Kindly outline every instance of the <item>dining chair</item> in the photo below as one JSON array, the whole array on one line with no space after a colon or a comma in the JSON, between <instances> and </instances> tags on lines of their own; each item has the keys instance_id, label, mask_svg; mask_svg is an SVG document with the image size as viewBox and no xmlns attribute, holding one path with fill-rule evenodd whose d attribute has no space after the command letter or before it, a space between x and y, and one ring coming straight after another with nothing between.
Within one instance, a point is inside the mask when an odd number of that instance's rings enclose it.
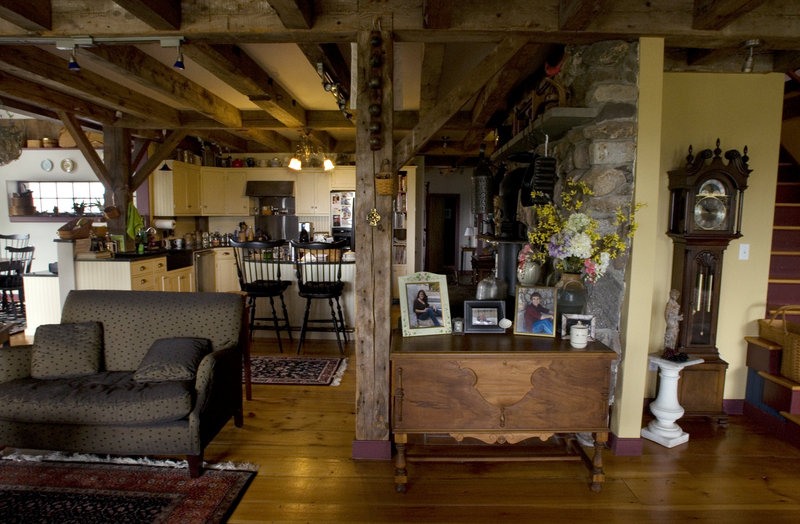
<instances>
[{"instance_id":1,"label":"dining chair","mask_svg":"<svg viewBox=\"0 0 800 524\"><path fill-rule=\"evenodd\" d=\"M10 306L16 320L18 317L17 304L19 304L19 312L25 315L25 304L23 280L23 275L30 272L35 248L34 246L18 247L5 247L8 260L5 271L0 276L0 291L2 291L2 305L4 311Z\"/></svg>"},{"instance_id":2,"label":"dining chair","mask_svg":"<svg viewBox=\"0 0 800 524\"><path fill-rule=\"evenodd\" d=\"M347 331L340 302L340 298L344 289L344 283L341 278L342 253L350 245L346 239L331 243L321 242L302 242L290 241L295 262L299 295L306 299L306 304L299 342L297 348L298 355L304 343L307 331L335 331L337 342L341 354L345 354L342 339L347 342ZM330 310L330 319L310 319L311 302L315 299L327 299ZM318 327L308 327L309 323L328 323L332 323L332 328Z\"/></svg>"},{"instance_id":3,"label":"dining chair","mask_svg":"<svg viewBox=\"0 0 800 524\"><path fill-rule=\"evenodd\" d=\"M283 240L241 242L231 241L234 251L241 291L246 293L249 307L249 322L250 338L252 339L254 330L259 329L276 331L279 349L282 353L281 331L285 330L292 342L291 327L283 294L286 289L291 285L290 281L281 279L281 266L288 261L283 259L283 246L287 243ZM257 298L269 298L273 316L256 317L256 302ZM280 299L282 318L278 314L275 302L276 297Z\"/></svg>"},{"instance_id":4,"label":"dining chair","mask_svg":"<svg viewBox=\"0 0 800 524\"><path fill-rule=\"evenodd\" d=\"M30 238L30 234L0 234L0 256L5 256L7 247L19 248L28 246Z\"/></svg>"}]
</instances>

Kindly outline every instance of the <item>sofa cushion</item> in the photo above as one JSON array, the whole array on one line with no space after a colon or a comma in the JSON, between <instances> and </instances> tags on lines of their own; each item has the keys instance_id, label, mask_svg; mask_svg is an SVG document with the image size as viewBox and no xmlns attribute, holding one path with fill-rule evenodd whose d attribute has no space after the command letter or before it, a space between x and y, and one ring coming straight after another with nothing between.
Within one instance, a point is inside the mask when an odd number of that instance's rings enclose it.
<instances>
[{"instance_id":1,"label":"sofa cushion","mask_svg":"<svg viewBox=\"0 0 800 524\"><path fill-rule=\"evenodd\" d=\"M161 423L183 419L191 411L194 401L194 391L192 383L184 381L172 381L145 383L134 381L132 372L102 372L97 374L78 377L43 380L28 378L14 380L0 385L0 420L12 420L17 422L96 425L108 424L117 425L144 425Z\"/></svg>"},{"instance_id":2,"label":"sofa cushion","mask_svg":"<svg viewBox=\"0 0 800 524\"><path fill-rule=\"evenodd\" d=\"M141 382L151 382L175 380L194 380L198 367L204 356L211 352L211 344L208 339L180 337L158 339L153 343L134 374L134 380Z\"/></svg>"},{"instance_id":3,"label":"sofa cushion","mask_svg":"<svg viewBox=\"0 0 800 524\"><path fill-rule=\"evenodd\" d=\"M31 360L31 374L32 378L48 379L53 378L72 377L97 373L100 369L102 353L102 325L98 322L73 323L40 325L35 332Z\"/></svg>"}]
</instances>

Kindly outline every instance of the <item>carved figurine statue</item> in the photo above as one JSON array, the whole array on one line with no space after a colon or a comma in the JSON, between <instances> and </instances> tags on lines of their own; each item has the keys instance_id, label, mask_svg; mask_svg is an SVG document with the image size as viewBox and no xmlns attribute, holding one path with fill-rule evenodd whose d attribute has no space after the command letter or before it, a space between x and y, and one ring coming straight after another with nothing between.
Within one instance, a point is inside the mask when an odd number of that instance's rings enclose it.
<instances>
[{"instance_id":1,"label":"carved figurine statue","mask_svg":"<svg viewBox=\"0 0 800 524\"><path fill-rule=\"evenodd\" d=\"M680 307L678 300L680 293L677 289L670 290L670 297L666 305L665 310L666 329L664 340L664 351L662 357L665 359L680 362L688 360L688 355L680 352L676 347L677 339L679 328L679 322L683 320L683 316L680 312Z\"/></svg>"}]
</instances>

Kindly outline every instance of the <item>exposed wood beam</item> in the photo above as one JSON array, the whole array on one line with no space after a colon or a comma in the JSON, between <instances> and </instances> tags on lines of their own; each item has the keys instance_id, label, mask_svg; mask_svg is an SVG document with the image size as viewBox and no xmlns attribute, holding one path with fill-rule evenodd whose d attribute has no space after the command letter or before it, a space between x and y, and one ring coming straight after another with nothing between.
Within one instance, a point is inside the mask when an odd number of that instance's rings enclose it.
<instances>
[{"instance_id":1,"label":"exposed wood beam","mask_svg":"<svg viewBox=\"0 0 800 524\"><path fill-rule=\"evenodd\" d=\"M163 30L178 30L181 26L181 0L114 0L114 2L147 24L154 29Z\"/></svg>"},{"instance_id":2,"label":"exposed wood beam","mask_svg":"<svg viewBox=\"0 0 800 524\"><path fill-rule=\"evenodd\" d=\"M423 58L421 68L420 110L420 115L425 117L437 103L445 48L444 44L439 44L431 43L429 44L424 44Z\"/></svg>"},{"instance_id":3,"label":"exposed wood beam","mask_svg":"<svg viewBox=\"0 0 800 524\"><path fill-rule=\"evenodd\" d=\"M67 130L100 182L107 188L112 188L110 175L106 167L87 137L74 115L60 110L57 114Z\"/></svg>"},{"instance_id":4,"label":"exposed wood beam","mask_svg":"<svg viewBox=\"0 0 800 524\"><path fill-rule=\"evenodd\" d=\"M246 129L240 129L235 131L235 134L246 137L251 140L263 145L271 151L279 152L292 150L290 141L281 135L273 131L253 129L248 128Z\"/></svg>"},{"instance_id":5,"label":"exposed wood beam","mask_svg":"<svg viewBox=\"0 0 800 524\"><path fill-rule=\"evenodd\" d=\"M278 17L284 26L289 29L311 29L313 25L314 15L314 0L270 0L269 5L275 10Z\"/></svg>"},{"instance_id":6,"label":"exposed wood beam","mask_svg":"<svg viewBox=\"0 0 800 524\"><path fill-rule=\"evenodd\" d=\"M156 148L156 150L141 167L134 172L131 177L130 187L132 192L136 190L141 184L145 182L150 175L173 151L187 135L187 130L175 130L166 135L163 143ZM132 167L135 167L135 163Z\"/></svg>"},{"instance_id":7,"label":"exposed wood beam","mask_svg":"<svg viewBox=\"0 0 800 524\"><path fill-rule=\"evenodd\" d=\"M101 107L76 97L71 96L41 85L4 73L0 71L0 94L54 111L66 111L80 115L84 118L93 122L106 125L113 125L117 117L113 110Z\"/></svg>"},{"instance_id":8,"label":"exposed wood beam","mask_svg":"<svg viewBox=\"0 0 800 524\"><path fill-rule=\"evenodd\" d=\"M508 109L508 101L511 91L521 82L537 70L543 70L543 66L550 49L549 45L527 44L520 49L497 74L490 79L481 91L473 108L471 126L469 131L464 139L464 149L469 150L477 149L489 130L486 126L494 114L499 111Z\"/></svg>"},{"instance_id":9,"label":"exposed wood beam","mask_svg":"<svg viewBox=\"0 0 800 524\"><path fill-rule=\"evenodd\" d=\"M795 52L777 52L773 54L773 71L784 72L795 71L800 68L800 51Z\"/></svg>"},{"instance_id":10,"label":"exposed wood beam","mask_svg":"<svg viewBox=\"0 0 800 524\"><path fill-rule=\"evenodd\" d=\"M77 73L68 69L68 61L46 52L34 46L17 46L12 48L5 48L0 58L0 69L49 87L86 99L94 103L150 120L151 119L167 127L177 126L180 121L178 111L165 104L158 102L127 87L110 81L105 76L83 69Z\"/></svg>"},{"instance_id":11,"label":"exposed wood beam","mask_svg":"<svg viewBox=\"0 0 800 524\"><path fill-rule=\"evenodd\" d=\"M27 31L48 31L52 30L52 9L51 0L4 0L0 5L0 17L9 21Z\"/></svg>"},{"instance_id":12,"label":"exposed wood beam","mask_svg":"<svg viewBox=\"0 0 800 524\"><path fill-rule=\"evenodd\" d=\"M392 165L394 170L398 170L407 162L416 155L418 151L465 103L481 89L491 77L504 67L507 62L527 43L527 39L519 37L507 37L501 42L465 76L464 81L459 84L427 115L397 144Z\"/></svg>"},{"instance_id":13,"label":"exposed wood beam","mask_svg":"<svg viewBox=\"0 0 800 524\"><path fill-rule=\"evenodd\" d=\"M191 134L207 141L229 149L235 151L247 151L247 140L226 131L216 130L194 130Z\"/></svg>"},{"instance_id":14,"label":"exposed wood beam","mask_svg":"<svg viewBox=\"0 0 800 524\"><path fill-rule=\"evenodd\" d=\"M238 109L218 96L205 89L133 46L121 45L119 46L95 46L82 49L85 55L101 61L105 65L110 66L136 83L157 91L179 102L194 108L199 112L232 128L241 128L241 116Z\"/></svg>"},{"instance_id":15,"label":"exposed wood beam","mask_svg":"<svg viewBox=\"0 0 800 524\"><path fill-rule=\"evenodd\" d=\"M735 54L741 51L739 48L705 49L690 48L686 50L686 56L687 64L691 66L701 66L714 64L728 59Z\"/></svg>"},{"instance_id":16,"label":"exposed wood beam","mask_svg":"<svg viewBox=\"0 0 800 524\"><path fill-rule=\"evenodd\" d=\"M613 0L560 0L559 5L558 21L559 29L565 31L581 31L587 29L591 23L604 13L607 7Z\"/></svg>"},{"instance_id":17,"label":"exposed wood beam","mask_svg":"<svg viewBox=\"0 0 800 524\"><path fill-rule=\"evenodd\" d=\"M231 45L218 45L212 46L205 43L196 43L184 45L184 53L224 82L246 95L257 105L288 127L298 128L305 126L305 110L294 100L286 89L277 83L248 55L240 47Z\"/></svg>"},{"instance_id":18,"label":"exposed wood beam","mask_svg":"<svg viewBox=\"0 0 800 524\"><path fill-rule=\"evenodd\" d=\"M694 5L692 25L692 29L701 30L712 30L716 31L724 28L737 19L763 4L767 0L694 0Z\"/></svg>"},{"instance_id":19,"label":"exposed wood beam","mask_svg":"<svg viewBox=\"0 0 800 524\"><path fill-rule=\"evenodd\" d=\"M451 0L423 0L422 11L423 9L422 19L424 28L437 30L450 28L451 24L452 14L453 9L459 9L462 7Z\"/></svg>"},{"instance_id":20,"label":"exposed wood beam","mask_svg":"<svg viewBox=\"0 0 800 524\"><path fill-rule=\"evenodd\" d=\"M134 145L132 155L133 160L131 161L131 165L134 170L139 166L146 155L147 154L148 146L152 141L148 139L133 139Z\"/></svg>"}]
</instances>

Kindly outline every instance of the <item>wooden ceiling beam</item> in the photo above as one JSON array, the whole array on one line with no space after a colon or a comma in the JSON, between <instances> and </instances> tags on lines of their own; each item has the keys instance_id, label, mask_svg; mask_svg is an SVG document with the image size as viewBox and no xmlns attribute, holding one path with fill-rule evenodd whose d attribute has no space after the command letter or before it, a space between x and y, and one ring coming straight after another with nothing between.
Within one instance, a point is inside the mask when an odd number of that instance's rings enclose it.
<instances>
[{"instance_id":1,"label":"wooden ceiling beam","mask_svg":"<svg viewBox=\"0 0 800 524\"><path fill-rule=\"evenodd\" d=\"M121 45L117 46L95 46L82 49L84 55L100 61L104 66L109 66L135 83L154 90L178 102L192 107L199 112L231 128L241 128L241 114L236 107L185 77L133 46Z\"/></svg>"},{"instance_id":2,"label":"wooden ceiling beam","mask_svg":"<svg viewBox=\"0 0 800 524\"><path fill-rule=\"evenodd\" d=\"M181 0L114 0L115 3L147 24L154 29L161 30L177 30L181 28Z\"/></svg>"},{"instance_id":3,"label":"wooden ceiling beam","mask_svg":"<svg viewBox=\"0 0 800 524\"><path fill-rule=\"evenodd\" d=\"M68 61L46 52L35 46L16 46L12 48L5 48L0 58L0 68L12 74L71 95L86 99L99 105L157 122L163 126L170 127L179 125L179 112L165 104L158 102L127 87L110 81L105 76L83 69L77 72L68 69Z\"/></svg>"},{"instance_id":4,"label":"wooden ceiling beam","mask_svg":"<svg viewBox=\"0 0 800 524\"><path fill-rule=\"evenodd\" d=\"M694 4L692 24L692 29L699 30L710 30L717 31L726 27L736 20L763 4L767 0L694 0Z\"/></svg>"},{"instance_id":5,"label":"wooden ceiling beam","mask_svg":"<svg viewBox=\"0 0 800 524\"><path fill-rule=\"evenodd\" d=\"M547 55L551 49L550 45L529 44L521 48L498 73L491 78L480 92L472 112L471 126L464 140L464 147L468 150L477 149L486 135L490 131L486 126L496 112L508 110L509 97L512 90L537 70L542 71Z\"/></svg>"},{"instance_id":6,"label":"wooden ceiling beam","mask_svg":"<svg viewBox=\"0 0 800 524\"><path fill-rule=\"evenodd\" d=\"M231 132L220 130L196 129L191 132L192 135L204 140L228 149L232 151L247 151L247 139L241 137L236 135Z\"/></svg>"},{"instance_id":7,"label":"wooden ceiling beam","mask_svg":"<svg viewBox=\"0 0 800 524\"><path fill-rule=\"evenodd\" d=\"M63 124L97 177L100 182L107 188L112 188L111 177L107 168L86 135L83 131L78 121L73 114L62 111L58 111L59 117Z\"/></svg>"},{"instance_id":8,"label":"wooden ceiling beam","mask_svg":"<svg viewBox=\"0 0 800 524\"><path fill-rule=\"evenodd\" d=\"M338 84L342 90L345 100L351 91L350 68L341 52L336 44L324 43L319 44L315 43L298 43L298 46L315 70L317 69L317 64L322 63L325 72L330 76L333 83ZM322 78L320 81L322 85Z\"/></svg>"},{"instance_id":9,"label":"wooden ceiling beam","mask_svg":"<svg viewBox=\"0 0 800 524\"><path fill-rule=\"evenodd\" d=\"M462 5L452 2L452 0L423 0L422 11L422 17L423 27L427 29L439 30L450 28L453 14L453 9L461 9Z\"/></svg>"},{"instance_id":10,"label":"wooden ceiling beam","mask_svg":"<svg viewBox=\"0 0 800 524\"><path fill-rule=\"evenodd\" d=\"M392 165L394 170L398 170L415 156L421 147L473 96L523 47L527 44L527 39L518 37L507 37L501 42L465 76L464 80L451 90L444 99L409 132L396 146Z\"/></svg>"},{"instance_id":11,"label":"wooden ceiling beam","mask_svg":"<svg viewBox=\"0 0 800 524\"><path fill-rule=\"evenodd\" d=\"M559 29L563 31L582 31L588 28L591 23L604 13L613 0L560 0L559 4L558 21Z\"/></svg>"},{"instance_id":12,"label":"wooden ceiling beam","mask_svg":"<svg viewBox=\"0 0 800 524\"><path fill-rule=\"evenodd\" d=\"M315 13L314 0L270 0L269 4L275 11L282 24L288 29L312 29Z\"/></svg>"},{"instance_id":13,"label":"wooden ceiling beam","mask_svg":"<svg viewBox=\"0 0 800 524\"><path fill-rule=\"evenodd\" d=\"M158 146L153 154L149 156L146 162L132 173L130 186L132 191L136 190L164 160L168 158L174 150L188 134L187 130L175 130L170 132L165 136L162 144ZM131 167L135 169L137 164L134 163Z\"/></svg>"},{"instance_id":14,"label":"wooden ceiling beam","mask_svg":"<svg viewBox=\"0 0 800 524\"><path fill-rule=\"evenodd\" d=\"M421 67L420 111L420 115L424 116L429 113L436 104L438 100L438 95L445 49L445 44L440 44L431 43L429 44L424 44L423 57Z\"/></svg>"},{"instance_id":15,"label":"wooden ceiling beam","mask_svg":"<svg viewBox=\"0 0 800 524\"><path fill-rule=\"evenodd\" d=\"M248 55L240 47L232 45L212 45L200 42L183 45L184 53L215 76L241 93L247 96L257 105L288 127L305 127L305 109L296 102L285 88L276 82Z\"/></svg>"},{"instance_id":16,"label":"wooden ceiling beam","mask_svg":"<svg viewBox=\"0 0 800 524\"><path fill-rule=\"evenodd\" d=\"M773 71L782 72L788 72L800 69L800 51L795 52L779 52L773 53Z\"/></svg>"},{"instance_id":17,"label":"wooden ceiling beam","mask_svg":"<svg viewBox=\"0 0 800 524\"><path fill-rule=\"evenodd\" d=\"M260 144L272 151L279 152L292 151L291 142L281 135L273 131L247 128L245 129L240 129L230 132L236 135L251 140Z\"/></svg>"},{"instance_id":18,"label":"wooden ceiling beam","mask_svg":"<svg viewBox=\"0 0 800 524\"><path fill-rule=\"evenodd\" d=\"M52 30L52 9L51 0L39 0L35 1L27 0L4 0L0 5L0 18L7 20L27 31L33 31L35 32Z\"/></svg>"}]
</instances>

